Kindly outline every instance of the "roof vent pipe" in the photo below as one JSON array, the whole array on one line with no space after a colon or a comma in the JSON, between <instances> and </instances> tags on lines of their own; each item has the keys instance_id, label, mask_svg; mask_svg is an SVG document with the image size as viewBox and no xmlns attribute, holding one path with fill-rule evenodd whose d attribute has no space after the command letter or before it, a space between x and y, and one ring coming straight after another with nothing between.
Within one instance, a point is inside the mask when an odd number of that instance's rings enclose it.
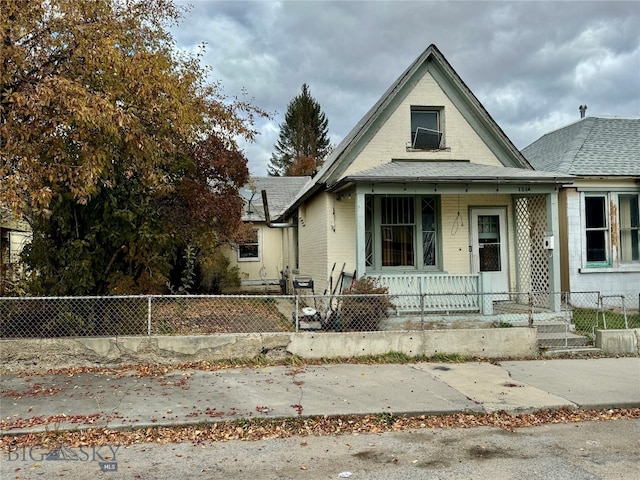
<instances>
[{"instance_id":1,"label":"roof vent pipe","mask_svg":"<svg viewBox=\"0 0 640 480\"><path fill-rule=\"evenodd\" d=\"M267 198L267 194L266 190L261 190L261 194L263 202L263 206L265 218L266 225L270 228L285 228L296 227L295 223L273 223L270 218L269 209Z\"/></svg>"},{"instance_id":2,"label":"roof vent pipe","mask_svg":"<svg viewBox=\"0 0 640 480\"><path fill-rule=\"evenodd\" d=\"M580 118L584 118L586 113L587 107L587 105L580 105L579 108L580 114Z\"/></svg>"}]
</instances>

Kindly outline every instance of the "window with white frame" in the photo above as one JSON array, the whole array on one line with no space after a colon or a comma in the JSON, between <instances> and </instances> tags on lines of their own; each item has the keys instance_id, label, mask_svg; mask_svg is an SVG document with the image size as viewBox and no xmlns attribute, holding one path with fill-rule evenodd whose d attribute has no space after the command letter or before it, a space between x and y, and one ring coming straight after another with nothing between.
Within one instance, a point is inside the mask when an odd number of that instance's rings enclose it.
<instances>
[{"instance_id":1,"label":"window with white frame","mask_svg":"<svg viewBox=\"0 0 640 480\"><path fill-rule=\"evenodd\" d=\"M411 149L438 149L443 147L442 108L411 106Z\"/></svg>"},{"instance_id":2,"label":"window with white frame","mask_svg":"<svg viewBox=\"0 0 640 480\"><path fill-rule=\"evenodd\" d=\"M439 256L438 251L439 235L438 198L434 196L413 197L409 196L381 196L367 195L365 202L365 252L366 266L374 270L398 269L431 270L438 269Z\"/></svg>"},{"instance_id":3,"label":"window with white frame","mask_svg":"<svg viewBox=\"0 0 640 480\"><path fill-rule=\"evenodd\" d=\"M259 229L253 229L251 237L244 243L238 244L238 261L257 261L260 259L259 236Z\"/></svg>"},{"instance_id":4,"label":"window with white frame","mask_svg":"<svg viewBox=\"0 0 640 480\"><path fill-rule=\"evenodd\" d=\"M618 194L618 201L619 222L620 258L621 263L636 262L640 262L640 206L639 199L640 195L636 194Z\"/></svg>"}]
</instances>

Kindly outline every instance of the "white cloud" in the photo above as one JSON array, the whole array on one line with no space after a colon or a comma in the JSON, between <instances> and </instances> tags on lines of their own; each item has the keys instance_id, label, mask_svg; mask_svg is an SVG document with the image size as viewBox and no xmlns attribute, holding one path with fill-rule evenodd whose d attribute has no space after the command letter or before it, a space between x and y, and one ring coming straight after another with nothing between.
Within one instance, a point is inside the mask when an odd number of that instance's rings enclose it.
<instances>
[{"instance_id":1,"label":"white cloud","mask_svg":"<svg viewBox=\"0 0 640 480\"><path fill-rule=\"evenodd\" d=\"M188 49L207 41L205 63L213 67L212 80L221 80L225 93L236 95L245 87L257 106L275 114L271 121L261 121L257 126L261 132L255 144L244 146L252 174L265 174L287 105L306 81L328 117L331 142L338 143L391 84L429 44L435 43L504 131L519 148L524 147L545 133L579 119L578 106L585 103L589 106L587 114L640 116L640 3L611 1L567 2L520 2L340 1L336 2L290 1L197 1L185 21L174 33L179 46Z\"/></svg>"}]
</instances>

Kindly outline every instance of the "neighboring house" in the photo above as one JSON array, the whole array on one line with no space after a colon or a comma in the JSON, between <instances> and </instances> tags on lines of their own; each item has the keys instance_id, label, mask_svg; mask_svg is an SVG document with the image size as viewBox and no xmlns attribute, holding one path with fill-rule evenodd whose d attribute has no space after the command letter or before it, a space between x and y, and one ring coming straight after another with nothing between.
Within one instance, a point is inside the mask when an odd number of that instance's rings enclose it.
<instances>
[{"instance_id":1,"label":"neighboring house","mask_svg":"<svg viewBox=\"0 0 640 480\"><path fill-rule=\"evenodd\" d=\"M285 208L309 180L311 177L252 177L249 184L242 189L241 193L245 200L245 206L243 214L243 221L252 224L254 236L246 243L237 245L227 251L226 255L230 262L231 267L235 266L239 268L241 280L241 290L246 291L263 292L273 290L280 291L280 281L282 277L282 272L290 269L286 252L292 249L291 243L296 241L294 236L295 230L286 225L272 224L268 227L261 193L264 189L267 193L269 213L272 218L280 216Z\"/></svg>"},{"instance_id":2,"label":"neighboring house","mask_svg":"<svg viewBox=\"0 0 640 480\"><path fill-rule=\"evenodd\" d=\"M5 293L7 282L11 282L19 278L22 272L22 268L20 256L24 247L31 239L31 231L29 226L25 221L16 219L5 210L0 208L0 295Z\"/></svg>"},{"instance_id":3,"label":"neighboring house","mask_svg":"<svg viewBox=\"0 0 640 480\"><path fill-rule=\"evenodd\" d=\"M534 167L578 176L571 185L563 187L559 195L560 217L561 285L563 291L579 292L596 291L603 295L625 295L626 306L637 306L640 293L640 118L626 118L586 117L574 123L545 135L523 150L523 154Z\"/></svg>"},{"instance_id":4,"label":"neighboring house","mask_svg":"<svg viewBox=\"0 0 640 480\"><path fill-rule=\"evenodd\" d=\"M552 246L559 232L557 203L559 186L572 182L571 176L534 170L491 117L435 46L431 45L418 57L334 150L321 169L277 217L273 211L271 217L284 224L293 224L289 238L297 240L284 246L284 261L277 263L314 279L317 293L325 290L334 264L357 277L374 275L394 294L460 293L426 298L427 309L452 311L473 310L491 314L492 301L509 299L505 292L560 292L559 254ZM420 309L420 297L397 298L400 308L408 311ZM541 295L535 301L555 310L559 307L559 295ZM524 295L510 297L527 301ZM488 297L477 293L495 293Z\"/></svg>"}]
</instances>

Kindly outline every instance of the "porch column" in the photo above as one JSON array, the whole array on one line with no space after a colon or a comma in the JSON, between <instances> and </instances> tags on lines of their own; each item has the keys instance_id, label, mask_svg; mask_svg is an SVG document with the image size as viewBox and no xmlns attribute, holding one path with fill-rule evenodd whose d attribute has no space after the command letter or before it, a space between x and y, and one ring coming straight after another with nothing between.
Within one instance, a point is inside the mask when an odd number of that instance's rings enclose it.
<instances>
[{"instance_id":1,"label":"porch column","mask_svg":"<svg viewBox=\"0 0 640 480\"><path fill-rule=\"evenodd\" d=\"M553 311L560 311L561 305L561 293L560 256L559 243L560 239L559 228L558 199L558 191L552 191L547 196L547 231L546 235L552 237L553 245L547 246L549 253L549 258L548 262L549 270L549 290L551 294L549 301L549 308Z\"/></svg>"},{"instance_id":2,"label":"porch column","mask_svg":"<svg viewBox=\"0 0 640 480\"><path fill-rule=\"evenodd\" d=\"M365 194L357 189L355 197L356 242L356 277L359 278L365 275L366 271L366 249L365 226Z\"/></svg>"}]
</instances>

